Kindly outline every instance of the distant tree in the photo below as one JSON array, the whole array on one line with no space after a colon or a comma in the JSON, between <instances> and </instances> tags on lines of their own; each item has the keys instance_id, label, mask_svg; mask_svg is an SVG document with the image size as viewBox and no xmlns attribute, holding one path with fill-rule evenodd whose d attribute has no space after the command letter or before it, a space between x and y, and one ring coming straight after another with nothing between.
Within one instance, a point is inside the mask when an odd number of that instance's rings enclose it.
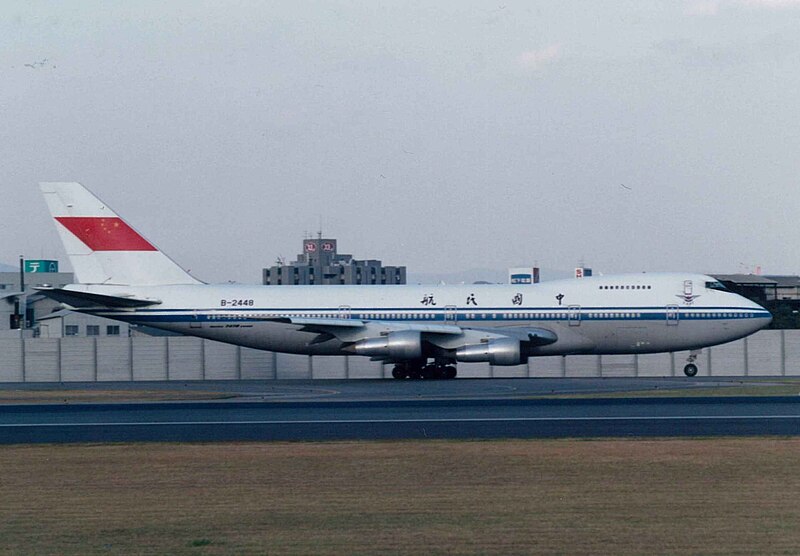
<instances>
[{"instance_id":1,"label":"distant tree","mask_svg":"<svg viewBox=\"0 0 800 556\"><path fill-rule=\"evenodd\" d=\"M797 302L783 301L766 302L764 305L773 314L773 320L769 327L771 329L800 329L800 306Z\"/></svg>"}]
</instances>

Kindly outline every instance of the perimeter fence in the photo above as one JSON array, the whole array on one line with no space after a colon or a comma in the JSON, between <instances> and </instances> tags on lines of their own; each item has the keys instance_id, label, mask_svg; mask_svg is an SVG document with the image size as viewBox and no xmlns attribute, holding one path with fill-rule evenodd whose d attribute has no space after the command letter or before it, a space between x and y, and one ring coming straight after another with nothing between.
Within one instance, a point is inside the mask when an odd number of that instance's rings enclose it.
<instances>
[{"instance_id":1,"label":"perimeter fence","mask_svg":"<svg viewBox=\"0 0 800 556\"><path fill-rule=\"evenodd\" d=\"M319 379L367 379L390 378L392 366L357 356L303 356L261 351L192 337L68 338L0 339L0 382L154 381ZM479 363L459 364L459 376L476 378L505 377L650 377L681 376L688 352L641 355L579 356L531 358L527 365L507 367ZM744 339L703 350L697 361L700 376L800 376L800 330L764 330Z\"/></svg>"}]
</instances>

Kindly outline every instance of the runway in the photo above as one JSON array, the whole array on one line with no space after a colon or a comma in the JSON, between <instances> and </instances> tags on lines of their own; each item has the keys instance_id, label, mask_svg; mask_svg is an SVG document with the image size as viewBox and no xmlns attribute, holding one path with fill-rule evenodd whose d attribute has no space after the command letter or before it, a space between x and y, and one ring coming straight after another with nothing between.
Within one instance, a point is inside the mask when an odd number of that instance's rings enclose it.
<instances>
[{"instance_id":1,"label":"runway","mask_svg":"<svg viewBox=\"0 0 800 556\"><path fill-rule=\"evenodd\" d=\"M319 441L339 440L541 438L749 436L754 435L800 435L800 397L572 399L472 399L270 402L252 401L87 404L67 405L60 404L14 405L0 407L0 443L140 442L145 441L202 442L235 441Z\"/></svg>"},{"instance_id":2,"label":"runway","mask_svg":"<svg viewBox=\"0 0 800 556\"><path fill-rule=\"evenodd\" d=\"M700 391L711 388L724 388L746 384L769 384L782 377L701 377L689 378L681 376L665 378L598 378L592 377L570 378L461 379L450 381L404 381L375 379L323 380L214 380L190 381L50 382L0 383L0 391L74 390L167 391L196 391L215 392L235 395L237 400L306 401L381 401L467 399L479 400L520 399L550 395L615 394L635 392L655 392L661 390Z\"/></svg>"}]
</instances>

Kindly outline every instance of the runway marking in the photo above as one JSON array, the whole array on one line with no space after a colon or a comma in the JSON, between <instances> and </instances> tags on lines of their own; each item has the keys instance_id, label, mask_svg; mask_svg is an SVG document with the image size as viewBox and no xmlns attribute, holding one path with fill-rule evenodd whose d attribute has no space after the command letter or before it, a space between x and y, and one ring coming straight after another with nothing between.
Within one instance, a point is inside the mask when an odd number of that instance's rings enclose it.
<instances>
[{"instance_id":1,"label":"runway marking","mask_svg":"<svg viewBox=\"0 0 800 556\"><path fill-rule=\"evenodd\" d=\"M601 417L530 417L508 418L473 418L409 419L387 419L369 420L365 419L349 420L293 420L289 421L273 420L239 421L178 421L156 422L62 423L36 423L0 424L0 428L21 428L44 427L52 428L75 427L113 427L136 426L237 425L318 425L351 424L432 423L485 422L532 422L605 421L657 421L724 420L773 420L800 419L800 415L758 415L748 416L736 415L734 416L635 416L625 417L621 416Z\"/></svg>"}]
</instances>

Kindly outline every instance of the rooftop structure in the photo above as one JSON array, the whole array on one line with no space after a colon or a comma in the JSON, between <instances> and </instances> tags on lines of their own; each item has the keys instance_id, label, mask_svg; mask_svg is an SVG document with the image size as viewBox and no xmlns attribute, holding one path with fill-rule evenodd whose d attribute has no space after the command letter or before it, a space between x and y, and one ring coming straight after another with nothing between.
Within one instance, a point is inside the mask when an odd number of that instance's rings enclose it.
<instances>
[{"instance_id":1,"label":"rooftop structure","mask_svg":"<svg viewBox=\"0 0 800 556\"><path fill-rule=\"evenodd\" d=\"M274 266L263 269L262 284L267 285L343 285L348 284L377 285L406 284L406 266L384 266L380 260L355 260L352 255L338 253L336 239L325 238L321 237L303 240L303 252L298 255L296 261L288 264L281 260Z\"/></svg>"}]
</instances>

